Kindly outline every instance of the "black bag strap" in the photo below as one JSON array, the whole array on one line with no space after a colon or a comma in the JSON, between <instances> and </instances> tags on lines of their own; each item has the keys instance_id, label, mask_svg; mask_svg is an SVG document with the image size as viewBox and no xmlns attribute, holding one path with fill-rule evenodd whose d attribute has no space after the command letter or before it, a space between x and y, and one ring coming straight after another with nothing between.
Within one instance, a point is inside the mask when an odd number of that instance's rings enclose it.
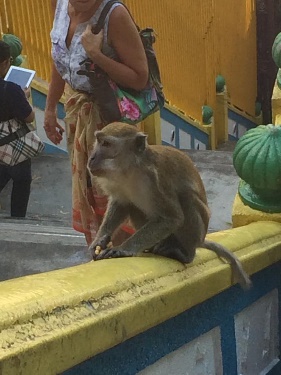
<instances>
[{"instance_id":1,"label":"black bag strap","mask_svg":"<svg viewBox=\"0 0 281 375\"><path fill-rule=\"evenodd\" d=\"M98 34L104 26L104 24L106 17L112 6L112 5L117 4L121 4L125 7L132 19L136 26L138 30L140 30L138 26L136 24L129 10L125 4L123 2L119 1L111 0L106 4L102 10L99 18L97 23L92 30L94 34Z\"/></svg>"},{"instance_id":2,"label":"black bag strap","mask_svg":"<svg viewBox=\"0 0 281 375\"><path fill-rule=\"evenodd\" d=\"M0 146L2 146L20 138L24 136L31 131L26 123L22 121L19 121L21 126L18 130L0 139ZM4 106L6 109L6 92L7 82L5 82L4 85ZM9 122L9 120L6 121Z\"/></svg>"},{"instance_id":3,"label":"black bag strap","mask_svg":"<svg viewBox=\"0 0 281 375\"><path fill-rule=\"evenodd\" d=\"M0 139L0 146L2 146L20 138L24 136L31 131L26 123L22 123L20 128L16 131Z\"/></svg>"}]
</instances>

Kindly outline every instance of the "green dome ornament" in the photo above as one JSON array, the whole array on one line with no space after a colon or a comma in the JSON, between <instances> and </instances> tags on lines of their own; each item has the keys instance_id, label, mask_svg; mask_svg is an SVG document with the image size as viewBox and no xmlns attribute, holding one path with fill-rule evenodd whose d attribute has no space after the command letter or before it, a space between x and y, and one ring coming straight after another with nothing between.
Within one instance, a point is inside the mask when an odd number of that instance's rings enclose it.
<instances>
[{"instance_id":1,"label":"green dome ornament","mask_svg":"<svg viewBox=\"0 0 281 375\"><path fill-rule=\"evenodd\" d=\"M272 57L274 61L278 68L281 68L281 33L279 33L276 37L273 44L272 49Z\"/></svg>"},{"instance_id":2,"label":"green dome ornament","mask_svg":"<svg viewBox=\"0 0 281 375\"><path fill-rule=\"evenodd\" d=\"M218 75L216 78L216 92L219 93L223 92L224 90L224 89L226 82L223 76L222 75Z\"/></svg>"},{"instance_id":3,"label":"green dome ornament","mask_svg":"<svg viewBox=\"0 0 281 375\"><path fill-rule=\"evenodd\" d=\"M206 105L205 105L203 106L202 107L202 120L204 125L210 125L212 123L213 111L211 107Z\"/></svg>"},{"instance_id":4,"label":"green dome ornament","mask_svg":"<svg viewBox=\"0 0 281 375\"><path fill-rule=\"evenodd\" d=\"M241 180L238 190L240 196L243 203L253 208L264 212L275 213L281 212L281 125L270 125L261 125L256 128L250 130L243 135L237 143L233 155L233 163L236 171Z\"/></svg>"},{"instance_id":5,"label":"green dome ornament","mask_svg":"<svg viewBox=\"0 0 281 375\"><path fill-rule=\"evenodd\" d=\"M2 38L3 41L7 43L10 47L11 56L13 60L12 61L12 65L19 66L21 65L23 61L23 57L21 56L22 48L22 43L20 39L16 36L12 34L4 34Z\"/></svg>"}]
</instances>

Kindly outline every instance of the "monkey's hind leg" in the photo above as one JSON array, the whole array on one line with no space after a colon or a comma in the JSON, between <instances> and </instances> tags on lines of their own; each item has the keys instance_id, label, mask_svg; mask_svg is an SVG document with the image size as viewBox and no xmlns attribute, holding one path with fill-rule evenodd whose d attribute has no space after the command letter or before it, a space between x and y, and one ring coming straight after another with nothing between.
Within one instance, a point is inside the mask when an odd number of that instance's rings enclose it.
<instances>
[{"instance_id":1,"label":"monkey's hind leg","mask_svg":"<svg viewBox=\"0 0 281 375\"><path fill-rule=\"evenodd\" d=\"M189 263L189 259L188 258L185 254L185 250L184 249L174 234L171 234L170 236L163 240L151 249L150 250L149 252L166 257L177 260L182 263Z\"/></svg>"}]
</instances>

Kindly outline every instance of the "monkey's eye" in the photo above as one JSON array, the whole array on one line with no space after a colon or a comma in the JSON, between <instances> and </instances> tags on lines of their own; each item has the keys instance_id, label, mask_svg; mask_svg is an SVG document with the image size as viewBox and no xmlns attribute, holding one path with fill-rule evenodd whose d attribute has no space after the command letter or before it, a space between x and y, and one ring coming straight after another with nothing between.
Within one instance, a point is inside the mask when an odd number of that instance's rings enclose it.
<instances>
[{"instance_id":1,"label":"monkey's eye","mask_svg":"<svg viewBox=\"0 0 281 375\"><path fill-rule=\"evenodd\" d=\"M111 145L108 141L104 140L101 142L101 146L104 147L109 148Z\"/></svg>"}]
</instances>

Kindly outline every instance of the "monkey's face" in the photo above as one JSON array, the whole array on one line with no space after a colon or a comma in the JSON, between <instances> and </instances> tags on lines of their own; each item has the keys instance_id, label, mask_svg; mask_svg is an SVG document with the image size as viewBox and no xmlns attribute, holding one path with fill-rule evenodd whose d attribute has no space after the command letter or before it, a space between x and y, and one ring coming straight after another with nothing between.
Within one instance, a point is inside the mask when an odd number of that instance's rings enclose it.
<instances>
[{"instance_id":1,"label":"monkey's face","mask_svg":"<svg viewBox=\"0 0 281 375\"><path fill-rule=\"evenodd\" d=\"M96 137L96 140L93 151L88 162L88 167L90 171L94 176L105 177L107 176L112 178L114 174L118 176L128 173L130 168L136 164L136 160L145 149L146 145L146 137L143 133L139 133L133 126L121 124L120 128L115 124L110 124L102 130L95 133Z\"/></svg>"},{"instance_id":2,"label":"monkey's face","mask_svg":"<svg viewBox=\"0 0 281 375\"><path fill-rule=\"evenodd\" d=\"M95 176L103 176L110 172L114 171L115 167L115 161L118 155L119 151L119 147L118 143L114 137L105 136L100 132L96 132L96 140L92 154L90 156L88 163L88 167L91 173Z\"/></svg>"}]
</instances>

